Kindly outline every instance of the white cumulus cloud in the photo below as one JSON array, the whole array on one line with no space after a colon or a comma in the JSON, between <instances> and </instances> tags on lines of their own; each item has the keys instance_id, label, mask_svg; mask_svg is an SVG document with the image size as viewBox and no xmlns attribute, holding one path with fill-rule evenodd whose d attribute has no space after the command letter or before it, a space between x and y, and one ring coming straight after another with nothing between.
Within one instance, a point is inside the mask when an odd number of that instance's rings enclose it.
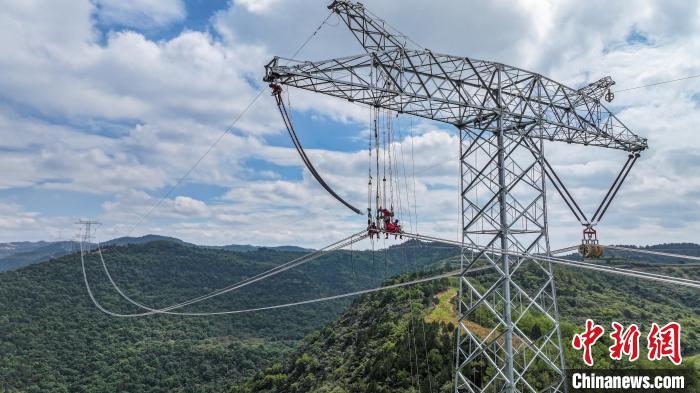
<instances>
[{"instance_id":1,"label":"white cumulus cloud","mask_svg":"<svg viewBox=\"0 0 700 393\"><path fill-rule=\"evenodd\" d=\"M22 188L48 193L65 190L99 196L104 235L120 236L131 230L206 150L257 93L264 65L274 55L289 55L311 34L328 12L323 3L294 0L237 0L213 17L209 31L184 31L168 39L152 40L144 31L184 20L187 11L182 1L101 1L31 2L6 1L0 14L0 185L6 194ZM611 74L620 89L700 73L700 9L698 1L553 1L431 2L375 0L365 5L423 45L438 51L499 61L537 71L575 87ZM267 142L283 130L271 96L266 94L175 191L154 209L151 217L133 230L139 234L156 232L210 244L241 242L261 244L289 243L318 246L365 224L328 196L305 171L293 148ZM698 240L700 209L697 199L700 139L696 134L700 80L618 93L611 107L621 120L650 143L607 215L601 230L606 242L643 243ZM415 166L415 194L421 232L455 237L457 224L457 133L417 120L411 138L405 121L403 139L396 142L397 151L403 150L407 177L400 180L404 222L409 221L408 207L413 207L413 171ZM546 154L586 209L593 209L627 156L621 152L548 144ZM367 203L367 150L341 151L309 149L310 158L331 185L362 210ZM369 111L342 101L289 89L294 112L340 124L364 138ZM50 234L60 221L24 207L18 199L2 200L0 238L20 240L31 232ZM297 57L313 60L361 53L362 48L340 20L333 16ZM554 244L566 245L579 240L581 228L551 190L550 217ZM260 170L246 166L251 158L304 174L299 178L288 178L268 168ZM195 197L182 190L190 187L217 188L212 197ZM16 230L22 222L31 230ZM102 35L99 24L112 32Z\"/></svg>"}]
</instances>

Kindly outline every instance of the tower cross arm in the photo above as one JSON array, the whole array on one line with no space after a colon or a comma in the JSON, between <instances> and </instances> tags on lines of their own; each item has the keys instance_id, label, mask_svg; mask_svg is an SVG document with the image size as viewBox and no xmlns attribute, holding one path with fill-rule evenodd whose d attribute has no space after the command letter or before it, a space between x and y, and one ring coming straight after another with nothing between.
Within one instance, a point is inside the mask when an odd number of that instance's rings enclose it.
<instances>
[{"instance_id":1,"label":"tower cross arm","mask_svg":"<svg viewBox=\"0 0 700 393\"><path fill-rule=\"evenodd\" d=\"M299 88L374 107L378 107L464 127L469 126L493 130L500 117L500 127L506 132L519 133L527 127L531 137L570 143L604 147L634 152L647 149L647 141L632 132L595 98L535 73L499 63L435 53L426 49L408 49L397 47L388 50L313 62L284 59L289 63L281 66L279 58L274 58L266 67L265 81Z\"/></svg>"}]
</instances>

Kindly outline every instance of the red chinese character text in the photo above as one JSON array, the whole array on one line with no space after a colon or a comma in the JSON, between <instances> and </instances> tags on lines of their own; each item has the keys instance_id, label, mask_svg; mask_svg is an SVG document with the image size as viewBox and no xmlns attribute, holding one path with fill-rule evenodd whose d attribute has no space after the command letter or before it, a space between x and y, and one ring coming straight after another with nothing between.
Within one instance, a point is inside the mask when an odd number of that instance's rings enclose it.
<instances>
[{"instance_id":1,"label":"red chinese character text","mask_svg":"<svg viewBox=\"0 0 700 393\"><path fill-rule=\"evenodd\" d=\"M589 366L593 366L593 361L591 348L604 333L604 328L599 325L595 325L591 319L586 319L586 329L583 333L575 335L572 340L572 344L573 348L579 350L583 349L583 361Z\"/></svg>"},{"instance_id":2,"label":"red chinese character text","mask_svg":"<svg viewBox=\"0 0 700 393\"><path fill-rule=\"evenodd\" d=\"M636 324L632 324L625 330L623 326L617 322L613 322L612 326L615 331L609 335L614 340L614 344L609 347L610 354L610 358L616 360L620 360L623 354L627 355L630 361L634 361L638 359L639 355L639 342L640 332L638 327Z\"/></svg>"},{"instance_id":3,"label":"red chinese character text","mask_svg":"<svg viewBox=\"0 0 700 393\"><path fill-rule=\"evenodd\" d=\"M660 328L658 324L653 322L651 330L647 338L648 344L648 359L652 361L661 359L667 357L676 365L681 364L682 360L680 349L681 328L679 323L672 322Z\"/></svg>"}]
</instances>

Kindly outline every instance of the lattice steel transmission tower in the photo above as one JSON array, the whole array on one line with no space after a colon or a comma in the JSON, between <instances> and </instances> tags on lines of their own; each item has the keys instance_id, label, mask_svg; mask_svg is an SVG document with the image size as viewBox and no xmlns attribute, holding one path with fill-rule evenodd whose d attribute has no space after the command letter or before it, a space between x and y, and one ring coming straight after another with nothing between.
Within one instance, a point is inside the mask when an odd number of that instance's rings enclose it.
<instances>
[{"instance_id":1,"label":"lattice steel transmission tower","mask_svg":"<svg viewBox=\"0 0 700 393\"><path fill-rule=\"evenodd\" d=\"M535 73L499 63L437 53L421 48L356 2L337 0L329 6L343 21L365 49L363 54L321 61L299 61L291 59L284 66L276 56L266 67L265 81L304 89L363 104L452 124L460 130L460 182L463 237L462 272L460 280L455 386L455 392L557 392L565 390L564 363L554 283L551 266L533 259L509 254L549 254L546 200L544 141L554 141L616 149L636 155L647 147L646 139L636 136L600 103L602 89L611 84L606 78L581 90L576 90ZM489 247L490 252L471 252L469 246Z\"/></svg>"},{"instance_id":2,"label":"lattice steel transmission tower","mask_svg":"<svg viewBox=\"0 0 700 393\"><path fill-rule=\"evenodd\" d=\"M92 237L94 232L93 227L100 225L102 224L98 221L92 220L83 220L81 219L74 223L83 227L81 231L76 235L79 239L81 243L81 251L83 251L84 246L88 252L92 244Z\"/></svg>"}]
</instances>

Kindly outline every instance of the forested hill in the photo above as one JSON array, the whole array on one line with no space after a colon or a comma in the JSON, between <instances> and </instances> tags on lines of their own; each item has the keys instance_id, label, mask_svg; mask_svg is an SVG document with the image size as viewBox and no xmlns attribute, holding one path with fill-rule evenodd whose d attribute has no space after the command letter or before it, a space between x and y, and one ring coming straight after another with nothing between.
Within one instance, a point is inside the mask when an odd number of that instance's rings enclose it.
<instances>
[{"instance_id":1,"label":"forested hill","mask_svg":"<svg viewBox=\"0 0 700 393\"><path fill-rule=\"evenodd\" d=\"M62 241L52 242L40 241L38 242L22 242L0 243L0 272L14 269L45 261L52 258L57 258L77 251L81 245L74 241ZM607 249L605 260L612 263L634 261L635 263L652 264L664 263L677 264L688 263L685 260L657 255L641 254L625 251ZM649 251L657 251L700 256L700 245L693 243L669 243L642 247L632 246L626 246ZM139 237L122 237L103 242L103 245L115 245L120 246L132 244L140 244L155 241L167 241L189 246L197 246L176 238L150 234ZM313 250L291 245L273 246L266 247L251 245L230 244L222 246L200 246L207 248L231 251L246 252L254 251L265 248L279 251L308 252Z\"/></svg>"},{"instance_id":2,"label":"forested hill","mask_svg":"<svg viewBox=\"0 0 700 393\"><path fill-rule=\"evenodd\" d=\"M239 391L248 393L259 392L433 392L452 392L454 324L448 321L440 320L424 321L425 316L439 301L437 296L451 288L447 278L438 281L366 295L356 302L337 320L321 331L307 337L300 348L291 356L257 375ZM408 279L416 276L406 276L402 279Z\"/></svg>"},{"instance_id":3,"label":"forested hill","mask_svg":"<svg viewBox=\"0 0 700 393\"><path fill-rule=\"evenodd\" d=\"M157 316L129 319L106 316L97 310L86 295L78 255L71 255L0 274L0 391L19 392L242 392L397 392L450 390L451 371L454 282L445 280L419 286L382 292L351 299L238 315L205 317ZM130 296L147 305L161 307L206 293L295 258L302 253L263 249L246 252L234 252L159 241L150 243L106 248L103 253L114 278ZM373 287L405 271L445 269L458 253L455 248L409 242L382 252L337 252L273 278L187 309L191 311L217 311L278 304ZM565 344L588 317L608 327L612 320L640 323L679 321L684 325L683 350L686 357L699 351L700 305L696 292L617 276L560 268L555 270ZM118 297L104 276L96 254L87 256L88 275L98 299L109 309L125 313L139 311ZM674 275L700 278L700 268L674 265L655 269ZM609 344L606 336L596 355L599 368L612 365L603 351ZM566 346L570 366L581 359Z\"/></svg>"},{"instance_id":4,"label":"forested hill","mask_svg":"<svg viewBox=\"0 0 700 393\"><path fill-rule=\"evenodd\" d=\"M79 257L74 254L12 271L0 273L0 391L43 392L199 392L228 391L259 369L278 361L307 334L322 327L342 313L351 300L347 299L291 308L228 316L196 317L160 316L126 319L107 316L98 311L88 298L83 281ZM260 249L244 253L198 247L170 242L158 242L106 248L103 254L114 278L130 296L150 306L165 306L211 291L300 256L302 253ZM187 309L191 311L226 310L284 303L378 286L385 279L405 271L419 270L455 255L456 249L422 246L414 242L401 247L394 247L387 252L335 252L299 268L282 273L273 278ZM96 296L107 308L122 312L134 312L138 310L119 298L106 280L96 255L86 257L89 280L94 284Z\"/></svg>"},{"instance_id":5,"label":"forested hill","mask_svg":"<svg viewBox=\"0 0 700 393\"><path fill-rule=\"evenodd\" d=\"M259 373L237 392L254 393L338 393L355 392L378 393L428 392L453 392L453 367L456 279L445 280L370 294L355 301L345 313L321 331L308 336L298 350L284 360ZM684 330L682 349L686 359L682 367L694 369L696 365L691 356L700 350L700 343L697 334L700 323L700 303L695 290L675 288L642 282L628 278L562 268L555 268L567 368L585 368L579 352L574 352L569 344L574 334L581 331L586 318L591 318L609 330L611 322L638 323L645 335L652 322L680 321ZM651 363L643 357L633 364L623 361L611 361L606 350L613 343L607 333L594 348L595 368L674 368L668 361ZM666 274L699 278L699 268L664 268ZM518 325L530 332L537 328L538 320L525 318ZM486 329L471 321L469 326L477 333ZM402 280L414 278L407 275Z\"/></svg>"}]
</instances>

